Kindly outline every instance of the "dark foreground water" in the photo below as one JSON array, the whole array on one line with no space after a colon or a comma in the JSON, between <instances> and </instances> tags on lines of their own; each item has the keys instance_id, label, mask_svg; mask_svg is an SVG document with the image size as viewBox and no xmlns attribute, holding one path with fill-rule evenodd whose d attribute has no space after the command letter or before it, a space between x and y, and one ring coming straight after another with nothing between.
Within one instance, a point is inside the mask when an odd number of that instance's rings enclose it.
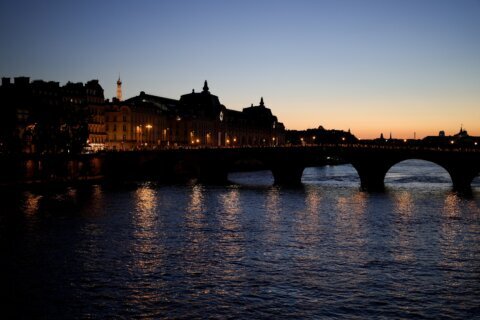
<instances>
[{"instance_id":1,"label":"dark foreground water","mask_svg":"<svg viewBox=\"0 0 480 320\"><path fill-rule=\"evenodd\" d=\"M95 186L78 189L20 192L4 191L0 217L2 310L0 317L4 319L26 318L64 319L145 318L290 319L294 318L383 319L411 318L420 319L463 319L480 318L480 182L477 177L471 197L460 196L450 191L450 178L441 168L414 160L396 166L388 173L386 193L360 193L358 178L351 165L306 169L302 188L292 189L271 186L272 178L268 172L247 173L231 175L232 185L219 187L197 185L173 186L146 183L122 187Z\"/></svg>"}]
</instances>

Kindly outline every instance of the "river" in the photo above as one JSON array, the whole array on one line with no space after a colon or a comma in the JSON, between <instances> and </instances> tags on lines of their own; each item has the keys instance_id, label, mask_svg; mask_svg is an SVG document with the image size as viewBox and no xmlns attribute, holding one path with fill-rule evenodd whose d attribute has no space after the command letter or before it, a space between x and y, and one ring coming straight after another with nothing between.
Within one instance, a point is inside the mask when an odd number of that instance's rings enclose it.
<instances>
[{"instance_id":1,"label":"river","mask_svg":"<svg viewBox=\"0 0 480 320\"><path fill-rule=\"evenodd\" d=\"M166 185L148 182L117 186L99 185L66 189L25 191L3 190L0 219L0 236L2 252L2 286L3 314L11 314L12 318L76 319L135 318L156 319L163 318L180 319L211 318L216 319L368 319L377 318L410 319L463 319L480 317L480 177L475 179L471 196L458 195L452 191L449 175L439 167L424 161L406 161L392 168L386 176L386 191L382 193L360 192L358 175L349 164L305 169L300 188L272 187L273 178L268 171L230 174L231 184L225 186L185 185Z\"/></svg>"}]
</instances>

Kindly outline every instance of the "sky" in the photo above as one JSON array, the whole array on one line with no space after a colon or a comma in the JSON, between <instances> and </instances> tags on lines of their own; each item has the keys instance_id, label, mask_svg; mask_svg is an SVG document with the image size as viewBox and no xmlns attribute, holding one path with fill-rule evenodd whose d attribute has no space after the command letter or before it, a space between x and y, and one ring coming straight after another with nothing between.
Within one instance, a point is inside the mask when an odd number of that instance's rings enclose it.
<instances>
[{"instance_id":1,"label":"sky","mask_svg":"<svg viewBox=\"0 0 480 320\"><path fill-rule=\"evenodd\" d=\"M1 0L0 5L0 77L24 76L62 83L99 79L107 98L114 97L118 75L122 78L124 99L143 92L176 99L194 89L199 92L207 79L212 94L216 94L227 108L238 110L259 103L261 97L288 129L324 128L349 130L359 138L376 138L382 133L398 138L409 138L436 135L442 129L448 134L457 133L462 125L472 135L480 136L480 0L263 0L207 0L55 1Z\"/></svg>"}]
</instances>

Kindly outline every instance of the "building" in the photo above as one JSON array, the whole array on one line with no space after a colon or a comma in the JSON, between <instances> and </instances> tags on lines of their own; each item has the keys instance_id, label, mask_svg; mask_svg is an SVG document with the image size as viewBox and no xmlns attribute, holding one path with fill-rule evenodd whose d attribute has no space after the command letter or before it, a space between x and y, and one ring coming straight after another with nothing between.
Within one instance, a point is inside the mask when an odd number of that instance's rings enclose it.
<instances>
[{"instance_id":1,"label":"building","mask_svg":"<svg viewBox=\"0 0 480 320\"><path fill-rule=\"evenodd\" d=\"M288 130L286 133L286 143L290 145L303 145L326 144L330 144L357 143L358 139L350 132L350 129L347 131L332 129L326 129L322 126L318 126L320 127L314 129L300 130Z\"/></svg>"},{"instance_id":2,"label":"building","mask_svg":"<svg viewBox=\"0 0 480 320\"><path fill-rule=\"evenodd\" d=\"M186 144L208 146L230 146L277 145L283 143L284 139L284 127L272 113L270 109L266 108L262 99L258 106L252 106L239 111L228 109L220 102L218 97L210 93L207 81L205 81L202 92L197 93L192 89L192 93L182 95L179 102L175 126L179 127L181 122L184 121L184 126L175 130L178 134L178 141Z\"/></svg>"},{"instance_id":3,"label":"building","mask_svg":"<svg viewBox=\"0 0 480 320\"><path fill-rule=\"evenodd\" d=\"M443 130L439 132L439 136L428 136L423 139L422 142L423 145L433 146L440 147L449 147L476 148L480 148L480 137L470 136L466 130L461 125L459 132L453 135L447 136Z\"/></svg>"},{"instance_id":4,"label":"building","mask_svg":"<svg viewBox=\"0 0 480 320\"><path fill-rule=\"evenodd\" d=\"M37 80L30 82L29 77L17 77L12 84L9 78L3 78L0 90L0 100L4 106L0 129L0 150L16 150L20 152L63 153L94 152L104 150L132 150L183 147L277 146L285 143L285 128L265 105L262 97L258 106L245 107L242 111L229 109L221 103L219 98L211 93L206 80L202 90L182 95L179 100L150 95L142 92L137 96L122 101L122 81L117 79L117 95L111 102L105 101L103 89L97 80L91 80L84 84L69 82L62 86L57 82Z\"/></svg>"},{"instance_id":5,"label":"building","mask_svg":"<svg viewBox=\"0 0 480 320\"><path fill-rule=\"evenodd\" d=\"M2 85L0 89L0 98L5 116L2 125L3 130L0 136L1 149L12 151L19 150L23 152L56 153L74 153L81 152L85 146L89 149L94 149L102 144L106 136L104 126L103 111L104 97L102 88L97 80L91 80L85 84L69 82L61 87L58 82L38 80L30 81L30 77L15 77L13 84L10 78L2 78Z\"/></svg>"},{"instance_id":6,"label":"building","mask_svg":"<svg viewBox=\"0 0 480 320\"><path fill-rule=\"evenodd\" d=\"M151 95L141 91L139 95L123 101L116 99L106 106L105 116L107 137L105 144L106 149L121 150L152 149L170 147L181 147L256 146L260 145L269 146L284 144L285 138L284 127L266 106L262 98L259 105L245 108L241 111L227 109L220 101L218 97L210 92L207 81L205 81L201 92L192 92L181 96L179 100L172 99Z\"/></svg>"}]
</instances>

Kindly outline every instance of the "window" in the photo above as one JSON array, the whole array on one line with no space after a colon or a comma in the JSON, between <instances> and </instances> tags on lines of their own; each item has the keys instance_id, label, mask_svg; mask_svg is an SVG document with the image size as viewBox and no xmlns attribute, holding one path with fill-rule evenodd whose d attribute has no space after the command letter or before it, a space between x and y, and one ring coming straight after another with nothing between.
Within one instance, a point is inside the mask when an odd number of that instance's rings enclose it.
<instances>
[{"instance_id":1,"label":"window","mask_svg":"<svg viewBox=\"0 0 480 320\"><path fill-rule=\"evenodd\" d=\"M123 126L123 131L126 132L127 130L127 128L125 124Z\"/></svg>"},{"instance_id":2,"label":"window","mask_svg":"<svg viewBox=\"0 0 480 320\"><path fill-rule=\"evenodd\" d=\"M127 119L126 115L123 115L123 122L126 122L127 120Z\"/></svg>"},{"instance_id":3,"label":"window","mask_svg":"<svg viewBox=\"0 0 480 320\"><path fill-rule=\"evenodd\" d=\"M113 131L116 131L117 127L116 129L116 124L114 124L113 127Z\"/></svg>"}]
</instances>

